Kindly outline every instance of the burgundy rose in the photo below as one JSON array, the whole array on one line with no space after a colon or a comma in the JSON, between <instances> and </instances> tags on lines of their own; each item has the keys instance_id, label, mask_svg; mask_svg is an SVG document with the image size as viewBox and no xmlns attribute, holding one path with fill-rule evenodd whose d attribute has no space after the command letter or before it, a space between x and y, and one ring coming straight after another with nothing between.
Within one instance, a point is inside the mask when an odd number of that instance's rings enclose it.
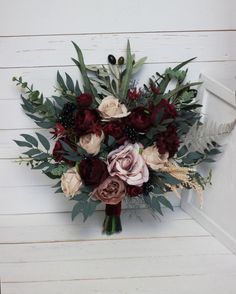
<instances>
[{"instance_id":1,"label":"burgundy rose","mask_svg":"<svg viewBox=\"0 0 236 294\"><path fill-rule=\"evenodd\" d=\"M159 135L158 136L156 143L156 145L160 154L164 154L167 152L169 152L169 157L173 157L176 152L177 152L179 145L179 139L177 134L176 127L172 124L168 126L167 130Z\"/></svg>"},{"instance_id":2,"label":"burgundy rose","mask_svg":"<svg viewBox=\"0 0 236 294\"><path fill-rule=\"evenodd\" d=\"M133 127L136 131L141 132L145 132L149 130L152 125L152 119L149 110L142 106L140 106L135 108L134 108L131 113L127 118L126 121L129 126Z\"/></svg>"},{"instance_id":3,"label":"burgundy rose","mask_svg":"<svg viewBox=\"0 0 236 294\"><path fill-rule=\"evenodd\" d=\"M63 160L69 163L70 163L69 161L64 158L65 151L61 142L62 141L69 145L72 148L76 150L76 147L72 145L66 137L61 137L63 138L58 139L55 144L53 149L52 154L53 156L55 161L58 162L59 162Z\"/></svg>"},{"instance_id":4,"label":"burgundy rose","mask_svg":"<svg viewBox=\"0 0 236 294\"><path fill-rule=\"evenodd\" d=\"M123 144L126 139L126 137L124 133L124 124L123 124L118 121L112 121L107 123L106 123L103 128L103 133L104 131L105 136L109 136L109 135L113 136L118 144Z\"/></svg>"},{"instance_id":5,"label":"burgundy rose","mask_svg":"<svg viewBox=\"0 0 236 294\"><path fill-rule=\"evenodd\" d=\"M126 191L129 196L134 197L139 195L142 194L143 190L143 189L142 185L140 188L139 186L127 185L126 187Z\"/></svg>"},{"instance_id":6,"label":"burgundy rose","mask_svg":"<svg viewBox=\"0 0 236 294\"><path fill-rule=\"evenodd\" d=\"M89 93L84 93L82 94L76 98L78 107L81 108L79 107L84 108L89 107L92 103L92 95Z\"/></svg>"},{"instance_id":7,"label":"burgundy rose","mask_svg":"<svg viewBox=\"0 0 236 294\"><path fill-rule=\"evenodd\" d=\"M177 116L177 112L174 105L170 104L167 100L163 99L156 105L152 105L150 106L150 110L152 113L152 118L153 122L154 122L158 113L163 109L163 115L161 121L165 120L166 119L175 118Z\"/></svg>"},{"instance_id":8,"label":"burgundy rose","mask_svg":"<svg viewBox=\"0 0 236 294\"><path fill-rule=\"evenodd\" d=\"M99 118L99 117L98 113L94 110L90 109L85 109L77 112L75 120L75 128L78 135L79 136L94 132L94 128L95 130L97 126L97 122Z\"/></svg>"},{"instance_id":9,"label":"burgundy rose","mask_svg":"<svg viewBox=\"0 0 236 294\"><path fill-rule=\"evenodd\" d=\"M79 165L79 173L85 185L92 186L97 186L108 176L107 167L105 163L99 159L97 158L91 157L93 158L88 158L81 161Z\"/></svg>"}]
</instances>

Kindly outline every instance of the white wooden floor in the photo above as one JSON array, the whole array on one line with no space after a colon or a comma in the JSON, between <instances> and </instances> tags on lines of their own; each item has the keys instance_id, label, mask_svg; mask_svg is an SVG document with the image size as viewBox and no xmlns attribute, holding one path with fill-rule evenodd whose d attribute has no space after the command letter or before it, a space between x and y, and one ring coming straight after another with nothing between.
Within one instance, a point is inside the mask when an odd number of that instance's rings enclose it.
<instances>
[{"instance_id":1,"label":"white wooden floor","mask_svg":"<svg viewBox=\"0 0 236 294\"><path fill-rule=\"evenodd\" d=\"M103 213L99 211L84 224L78 220L71 224L69 213L65 213L21 215L0 215L0 266L1 288L2 294L68 294L104 293L114 294L129 293L200 294L236 294L236 257L189 216L179 208L175 208L175 213L165 211L165 216L161 221L155 219L145 209L138 213L142 221L134 216L130 217L128 211L122 216L123 230L121 234L109 237L100 234Z\"/></svg>"}]
</instances>

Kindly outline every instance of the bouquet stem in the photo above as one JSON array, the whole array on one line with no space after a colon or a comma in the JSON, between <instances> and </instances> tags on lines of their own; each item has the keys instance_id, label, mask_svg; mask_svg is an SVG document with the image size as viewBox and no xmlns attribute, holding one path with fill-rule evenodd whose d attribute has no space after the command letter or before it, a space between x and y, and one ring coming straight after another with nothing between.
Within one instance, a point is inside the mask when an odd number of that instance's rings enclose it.
<instances>
[{"instance_id":1,"label":"bouquet stem","mask_svg":"<svg viewBox=\"0 0 236 294\"><path fill-rule=\"evenodd\" d=\"M116 233L118 233L122 231L121 220L120 221L121 206L121 202L117 203L119 204L114 205L106 204L106 208L105 211L106 215L103 224L103 233L110 235Z\"/></svg>"}]
</instances>

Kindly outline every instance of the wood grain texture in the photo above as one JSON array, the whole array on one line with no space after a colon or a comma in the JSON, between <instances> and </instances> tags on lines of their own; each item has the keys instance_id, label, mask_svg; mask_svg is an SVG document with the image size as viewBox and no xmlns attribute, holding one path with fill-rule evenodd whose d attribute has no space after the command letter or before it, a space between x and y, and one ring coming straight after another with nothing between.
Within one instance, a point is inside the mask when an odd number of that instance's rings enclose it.
<instances>
[{"instance_id":1,"label":"wood grain texture","mask_svg":"<svg viewBox=\"0 0 236 294\"><path fill-rule=\"evenodd\" d=\"M132 50L136 55L136 59L148 55L148 62L167 62L182 61L192 57L197 56L199 61L220 60L236 60L235 50L230 50L231 46L234 48L236 41L236 31L217 31L215 32L186 32L160 33L116 34L112 34L60 36L46 36L1 38L0 55L0 67L6 68L11 67L44 66L73 65L70 57L76 57L75 51L71 43L72 40L79 45L83 52L86 64L104 64L107 60L107 56L111 53L118 57L125 53L126 43L129 38Z\"/></svg>"},{"instance_id":2,"label":"wood grain texture","mask_svg":"<svg viewBox=\"0 0 236 294\"><path fill-rule=\"evenodd\" d=\"M33 0L23 0L19 2L12 0L1 0L1 6L0 17L2 25L0 27L0 35L10 36L17 35L79 33L89 33L94 32L98 33L117 32L147 31L160 30L164 31L175 30L202 30L211 29L215 30L228 29L232 28L233 8L233 4L231 0L220 1L208 0L209 1L199 0L197 3L193 0L189 1L179 0L177 5L173 5L172 1L161 1L151 0L147 3L143 0L136 1L132 0L128 1L122 0L118 2L114 0L104 0L97 2L90 0L74 0L62 1L52 0L48 2ZM36 12L40 17L36 22L35 17Z\"/></svg>"},{"instance_id":3,"label":"wood grain texture","mask_svg":"<svg viewBox=\"0 0 236 294\"><path fill-rule=\"evenodd\" d=\"M138 278L114 279L77 280L65 281L36 282L18 283L2 283L2 290L4 294L16 294L20 293L29 294L40 294L44 293L57 294L65 294L63 293L78 294L78 288L81 293L92 294L90 293L109 294L134 294L138 293L142 294L145 293L154 294L159 293L172 294L177 291L182 294L197 294L201 293L214 294L220 294L224 293L231 294L235 294L236 290L236 274L230 274L218 274L178 276Z\"/></svg>"},{"instance_id":4,"label":"wood grain texture","mask_svg":"<svg viewBox=\"0 0 236 294\"><path fill-rule=\"evenodd\" d=\"M71 212L72 208L76 202L68 200L63 193L54 193L55 189L50 186L46 185L47 186L32 186L10 187L0 187L0 214L17 214L38 213ZM173 193L168 193L166 196L173 206L179 206L181 200ZM99 210L104 210L105 206L100 204L98 207ZM123 208L129 207L128 206L125 201L123 204ZM145 205L140 204L141 207Z\"/></svg>"},{"instance_id":5,"label":"wood grain texture","mask_svg":"<svg viewBox=\"0 0 236 294\"><path fill-rule=\"evenodd\" d=\"M83 223L81 218L78 217L75 222L72 222L69 213L65 213L21 215L0 215L0 243L25 243L50 242L88 240L120 239L129 238L145 238L177 236L206 236L210 235L195 222L189 218L179 219L175 219L175 213L166 214L161 220L156 217L154 218L147 209L140 209L134 214L130 214L130 212L123 211L122 218L123 230L121 234L109 236L110 237L101 234L101 227L104 217L104 212L98 211L84 223Z\"/></svg>"},{"instance_id":6,"label":"wood grain texture","mask_svg":"<svg viewBox=\"0 0 236 294\"><path fill-rule=\"evenodd\" d=\"M43 243L27 244L0 244L0 259L1 263L39 262L54 261L62 262L66 260L92 260L113 258L115 254L116 259L133 257L151 257L166 256L168 252L168 256L186 256L217 255L228 254L231 252L211 236L197 237L159 238L152 238L147 241L146 239L138 239L132 240L128 239L107 241L107 240L94 241L72 242Z\"/></svg>"}]
</instances>

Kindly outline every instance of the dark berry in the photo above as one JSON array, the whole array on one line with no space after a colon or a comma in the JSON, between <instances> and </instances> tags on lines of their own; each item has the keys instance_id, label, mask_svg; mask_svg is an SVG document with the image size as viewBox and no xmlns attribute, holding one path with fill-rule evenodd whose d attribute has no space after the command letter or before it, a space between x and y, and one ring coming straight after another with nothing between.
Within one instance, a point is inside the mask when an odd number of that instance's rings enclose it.
<instances>
[{"instance_id":1,"label":"dark berry","mask_svg":"<svg viewBox=\"0 0 236 294\"><path fill-rule=\"evenodd\" d=\"M66 103L63 108L61 114L59 116L58 122L62 124L62 125L65 129L70 128L74 125L74 114L76 107L73 103Z\"/></svg>"},{"instance_id":2,"label":"dark berry","mask_svg":"<svg viewBox=\"0 0 236 294\"><path fill-rule=\"evenodd\" d=\"M116 63L116 57L115 59L114 55L110 55L112 54L108 55L108 60L110 64L115 65Z\"/></svg>"},{"instance_id":3,"label":"dark berry","mask_svg":"<svg viewBox=\"0 0 236 294\"><path fill-rule=\"evenodd\" d=\"M125 128L125 133L130 142L133 143L137 142L139 139L139 135L137 131L134 128L127 126Z\"/></svg>"},{"instance_id":4,"label":"dark berry","mask_svg":"<svg viewBox=\"0 0 236 294\"><path fill-rule=\"evenodd\" d=\"M124 63L124 57L122 56L120 57L119 57L118 61L118 65L123 65Z\"/></svg>"}]
</instances>

